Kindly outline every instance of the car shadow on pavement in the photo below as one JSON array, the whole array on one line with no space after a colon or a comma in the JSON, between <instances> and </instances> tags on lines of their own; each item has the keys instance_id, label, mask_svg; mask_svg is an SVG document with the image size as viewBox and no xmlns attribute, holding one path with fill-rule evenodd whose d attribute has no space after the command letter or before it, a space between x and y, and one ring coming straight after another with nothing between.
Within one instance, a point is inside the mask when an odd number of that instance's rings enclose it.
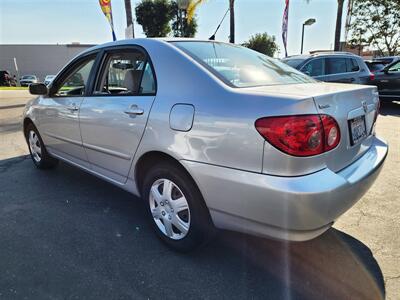
<instances>
[{"instance_id":1,"label":"car shadow on pavement","mask_svg":"<svg viewBox=\"0 0 400 300\"><path fill-rule=\"evenodd\" d=\"M380 268L368 247L353 237L334 229L311 241L299 243L287 243L230 232L222 231L207 245L192 253L182 254L171 251L153 234L150 221L146 217L144 203L130 194L88 174L62 163L55 170L43 171L36 170L28 157L23 156L0 161L0 271L0 294L5 298L21 298L38 299L61 298L102 299L385 299L384 281Z\"/></svg>"},{"instance_id":2,"label":"car shadow on pavement","mask_svg":"<svg viewBox=\"0 0 400 300\"><path fill-rule=\"evenodd\" d=\"M380 114L385 116L388 115L400 117L400 101L394 101L392 102L381 102L380 113Z\"/></svg>"}]
</instances>

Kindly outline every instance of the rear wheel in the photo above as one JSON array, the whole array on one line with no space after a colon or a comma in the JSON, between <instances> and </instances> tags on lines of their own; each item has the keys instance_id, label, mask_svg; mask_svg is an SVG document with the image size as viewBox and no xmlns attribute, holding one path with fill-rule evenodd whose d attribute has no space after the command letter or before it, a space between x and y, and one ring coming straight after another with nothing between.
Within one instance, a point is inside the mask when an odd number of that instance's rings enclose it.
<instances>
[{"instance_id":1,"label":"rear wheel","mask_svg":"<svg viewBox=\"0 0 400 300\"><path fill-rule=\"evenodd\" d=\"M147 204L150 218L156 233L162 241L175 250L185 252L195 249L208 241L213 236L214 230L209 213L200 192L195 184L188 174L180 168L171 163L161 163L148 171L145 177L143 188L143 197Z\"/></svg>"},{"instance_id":2,"label":"rear wheel","mask_svg":"<svg viewBox=\"0 0 400 300\"><path fill-rule=\"evenodd\" d=\"M32 160L36 166L40 169L47 169L55 167L58 163L58 160L54 158L49 155L39 134L37 128L32 124L28 124L25 131L25 136L27 141L30 153Z\"/></svg>"}]
</instances>

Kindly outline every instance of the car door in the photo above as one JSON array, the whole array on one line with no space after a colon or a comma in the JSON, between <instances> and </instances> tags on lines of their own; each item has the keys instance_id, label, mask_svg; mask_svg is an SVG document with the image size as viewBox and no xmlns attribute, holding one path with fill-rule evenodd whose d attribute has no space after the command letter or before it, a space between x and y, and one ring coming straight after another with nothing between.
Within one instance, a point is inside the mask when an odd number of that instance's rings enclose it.
<instances>
[{"instance_id":1,"label":"car door","mask_svg":"<svg viewBox=\"0 0 400 300\"><path fill-rule=\"evenodd\" d=\"M137 47L111 49L104 51L101 65L98 71L93 91L91 95L86 96L81 106L80 117L80 125L83 144L93 171L120 183L126 182L133 158L144 131L152 104L156 93L156 83L152 65L145 51Z\"/></svg>"},{"instance_id":2,"label":"car door","mask_svg":"<svg viewBox=\"0 0 400 300\"><path fill-rule=\"evenodd\" d=\"M96 54L91 54L71 63L60 75L56 80L52 86L48 97L42 99L42 108L39 129L49 152L85 167L90 167L87 161L87 157L84 149L82 143L79 125L79 110L89 83L89 79L96 59Z\"/></svg>"},{"instance_id":3,"label":"car door","mask_svg":"<svg viewBox=\"0 0 400 300\"><path fill-rule=\"evenodd\" d=\"M376 78L377 83L379 92L381 96L393 98L400 98L400 61L395 63L386 67L384 71Z\"/></svg>"},{"instance_id":4,"label":"car door","mask_svg":"<svg viewBox=\"0 0 400 300\"><path fill-rule=\"evenodd\" d=\"M355 83L356 80L354 76L354 72L348 72L347 64L348 64L345 57L326 57L325 59L326 73L326 80L324 80L329 82L350 83Z\"/></svg>"}]
</instances>

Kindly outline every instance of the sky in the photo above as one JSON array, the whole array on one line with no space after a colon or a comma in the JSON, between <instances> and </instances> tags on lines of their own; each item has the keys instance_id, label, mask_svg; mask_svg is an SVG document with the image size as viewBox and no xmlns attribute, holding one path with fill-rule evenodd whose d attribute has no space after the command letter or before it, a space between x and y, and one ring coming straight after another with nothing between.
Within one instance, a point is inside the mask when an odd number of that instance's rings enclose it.
<instances>
[{"instance_id":1,"label":"sky","mask_svg":"<svg viewBox=\"0 0 400 300\"><path fill-rule=\"evenodd\" d=\"M101 11L98 0L0 0L0 44L65 44L78 41L82 44L97 44L107 42L112 39L107 21ZM305 31L304 52L311 50L333 49L334 35L336 18L337 0L290 0L288 36L288 50L289 56L300 53L302 23L309 18L316 18L316 23L311 26L307 26ZM280 50L279 57L283 56L284 50L281 35L282 18L285 0L236 0L235 9L236 15L236 43L247 41L252 34L265 32L276 37ZM198 29L197 38L209 38L215 30L228 7L228 0L208 0L197 9ZM118 39L124 39L126 23L124 7L124 0L112 0L112 5L116 35ZM216 35L216 40L228 41L229 31L229 14ZM135 22L135 37L144 37L141 26ZM133 8L138 4L141 0L131 0Z\"/></svg>"}]
</instances>

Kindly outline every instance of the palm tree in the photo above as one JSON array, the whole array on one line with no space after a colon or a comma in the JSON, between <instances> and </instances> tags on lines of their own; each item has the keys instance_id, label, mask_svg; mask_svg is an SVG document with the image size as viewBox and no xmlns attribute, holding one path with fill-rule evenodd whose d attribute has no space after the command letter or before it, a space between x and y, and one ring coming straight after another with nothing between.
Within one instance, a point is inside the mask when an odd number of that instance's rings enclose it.
<instances>
[{"instance_id":1,"label":"palm tree","mask_svg":"<svg viewBox=\"0 0 400 300\"><path fill-rule=\"evenodd\" d=\"M340 48L341 29L342 27L342 18L343 12L344 0L338 0L337 16L336 20L335 39L334 50L339 52Z\"/></svg>"},{"instance_id":2,"label":"palm tree","mask_svg":"<svg viewBox=\"0 0 400 300\"><path fill-rule=\"evenodd\" d=\"M230 18L230 43L235 43L235 19L234 4L235 0L229 0Z\"/></svg>"},{"instance_id":3,"label":"palm tree","mask_svg":"<svg viewBox=\"0 0 400 300\"><path fill-rule=\"evenodd\" d=\"M126 17L127 27L132 26L132 38L134 38L134 32L132 15L131 0L125 0L125 5Z\"/></svg>"},{"instance_id":4,"label":"palm tree","mask_svg":"<svg viewBox=\"0 0 400 300\"><path fill-rule=\"evenodd\" d=\"M196 10L198 6L204 2L206 1L204 0L190 0L188 4L186 12L187 16L188 23L189 22L191 22L194 17L195 13Z\"/></svg>"}]
</instances>

